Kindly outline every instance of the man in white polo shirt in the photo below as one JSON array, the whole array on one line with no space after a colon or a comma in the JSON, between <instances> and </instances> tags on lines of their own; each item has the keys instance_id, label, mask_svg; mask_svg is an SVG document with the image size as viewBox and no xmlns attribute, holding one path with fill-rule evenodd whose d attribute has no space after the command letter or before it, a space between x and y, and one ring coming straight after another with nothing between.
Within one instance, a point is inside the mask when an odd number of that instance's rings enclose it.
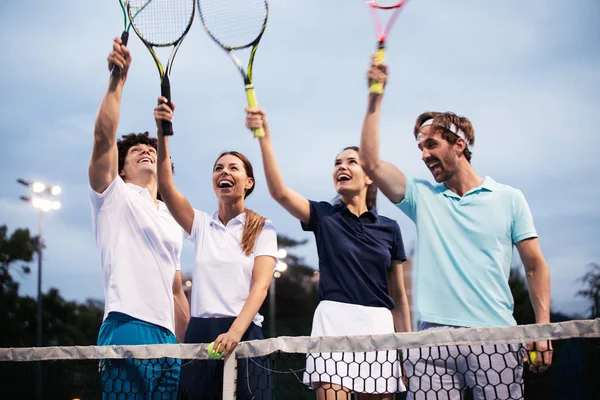
<instances>
[{"instance_id":1,"label":"man in white polo shirt","mask_svg":"<svg viewBox=\"0 0 600 400\"><path fill-rule=\"evenodd\" d=\"M382 95L370 93L369 108L363 125L360 159L366 172L387 197L415 223L417 228L416 264L417 292L416 303L421 321L419 330L464 327L487 327L517 325L512 314L514 302L508 283L514 245L516 246L526 271L530 295L538 323L550 323L550 272L541 251L531 212L521 191L478 175L471 163L474 130L469 119L452 113L426 112L417 117L414 135L423 160L436 182L406 177L396 166L379 159L379 123ZM410 398L459 398L468 387L476 398L523 398L521 356L515 347L498 345L479 349L489 356L478 358L475 350L464 349L460 346L426 349L421 349L420 361L407 363ZM534 345L540 354L531 369L537 372L545 371L551 363L552 353L547 342L539 342ZM372 65L367 77L385 83L387 71L385 65Z\"/></svg>"},{"instance_id":2,"label":"man in white polo shirt","mask_svg":"<svg viewBox=\"0 0 600 400\"><path fill-rule=\"evenodd\" d=\"M131 62L131 54L117 37L107 61L110 71L116 64L120 69L120 74L111 73L108 89L102 101L95 123L93 150L89 168L89 176L93 226L101 256L105 298L105 313L98 339L98 345L128 345L177 343L176 334L182 341L189 316L189 306L181 285L180 256L182 244L182 231L162 202L157 199L156 139L148 137L148 133L124 135L121 140L116 139L122 91ZM148 360L112 360L102 362L103 397L124 395L145 397L152 392L152 398L176 399L180 368L180 360L168 359Z\"/></svg>"}]
</instances>

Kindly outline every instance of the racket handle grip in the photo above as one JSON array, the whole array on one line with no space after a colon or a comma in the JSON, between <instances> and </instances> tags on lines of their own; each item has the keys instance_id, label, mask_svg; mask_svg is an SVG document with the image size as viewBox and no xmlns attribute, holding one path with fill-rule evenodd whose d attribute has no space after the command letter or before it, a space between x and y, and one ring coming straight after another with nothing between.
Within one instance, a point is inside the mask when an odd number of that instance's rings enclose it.
<instances>
[{"instance_id":1,"label":"racket handle grip","mask_svg":"<svg viewBox=\"0 0 600 400\"><path fill-rule=\"evenodd\" d=\"M384 90L384 84L381 82L377 82L373 80L371 80L370 87L370 93L379 94L383 94ZM381 64L385 62L385 49L380 45L379 49L377 51L374 55L374 63L377 64Z\"/></svg>"},{"instance_id":2,"label":"racket handle grip","mask_svg":"<svg viewBox=\"0 0 600 400\"><path fill-rule=\"evenodd\" d=\"M166 98L169 105L169 107L171 103L171 99L170 82L166 76L161 85L161 95ZM163 136L172 136L174 133L172 123L169 121L163 120L162 122Z\"/></svg>"},{"instance_id":3,"label":"racket handle grip","mask_svg":"<svg viewBox=\"0 0 600 400\"><path fill-rule=\"evenodd\" d=\"M125 30L122 34L121 37L122 44L123 46L127 46L128 42L129 34L129 32Z\"/></svg>"},{"instance_id":4,"label":"racket handle grip","mask_svg":"<svg viewBox=\"0 0 600 400\"><path fill-rule=\"evenodd\" d=\"M245 86L248 106L250 108L256 108L258 107L258 103L256 97L255 90L252 84L249 84ZM254 137L256 138L260 138L264 137L264 130L261 128L255 128L257 129L253 129Z\"/></svg>"},{"instance_id":5,"label":"racket handle grip","mask_svg":"<svg viewBox=\"0 0 600 400\"><path fill-rule=\"evenodd\" d=\"M129 34L129 32L125 30L122 34L121 37L122 45L127 46ZM119 78L121 74L121 70L118 66L114 65L112 69L111 74L115 77Z\"/></svg>"}]
</instances>

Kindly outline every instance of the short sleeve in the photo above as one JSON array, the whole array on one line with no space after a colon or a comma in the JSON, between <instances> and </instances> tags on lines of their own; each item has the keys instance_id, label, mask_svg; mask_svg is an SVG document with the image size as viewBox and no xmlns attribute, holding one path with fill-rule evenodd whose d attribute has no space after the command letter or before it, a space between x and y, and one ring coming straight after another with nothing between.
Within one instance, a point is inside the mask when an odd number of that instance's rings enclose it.
<instances>
[{"instance_id":1,"label":"short sleeve","mask_svg":"<svg viewBox=\"0 0 600 400\"><path fill-rule=\"evenodd\" d=\"M89 193L92 206L94 210L98 211L105 208L112 203L115 198L119 198L121 193L123 193L126 184L121 177L117 175L105 190L101 193L96 192L90 185L89 188Z\"/></svg>"},{"instance_id":2,"label":"short sleeve","mask_svg":"<svg viewBox=\"0 0 600 400\"><path fill-rule=\"evenodd\" d=\"M400 202L395 205L402 211L414 222L416 222L417 200L418 189L417 184L413 178L408 178L407 176L406 183L404 199Z\"/></svg>"},{"instance_id":3,"label":"short sleeve","mask_svg":"<svg viewBox=\"0 0 600 400\"><path fill-rule=\"evenodd\" d=\"M183 229L184 238L194 243L196 243L201 236L203 231L207 224L207 220L211 217L206 213L196 209L194 209L194 219L191 231L189 235Z\"/></svg>"},{"instance_id":4,"label":"short sleeve","mask_svg":"<svg viewBox=\"0 0 600 400\"><path fill-rule=\"evenodd\" d=\"M310 216L308 224L301 223L302 229L305 231L316 231L319 222L321 218L333 209L333 207L330 203L326 202L317 202L310 200Z\"/></svg>"},{"instance_id":5,"label":"short sleeve","mask_svg":"<svg viewBox=\"0 0 600 400\"><path fill-rule=\"evenodd\" d=\"M278 249L277 240L277 235L276 230L274 226L271 221L267 220L264 227L257 240L255 245L254 252L253 251L255 257L260 256L271 256L277 259L277 253Z\"/></svg>"},{"instance_id":6,"label":"short sleeve","mask_svg":"<svg viewBox=\"0 0 600 400\"><path fill-rule=\"evenodd\" d=\"M403 241L401 231L398 223L394 223L394 241L392 249L391 258L392 256L392 261L399 261L404 262L407 260Z\"/></svg>"},{"instance_id":7,"label":"short sleeve","mask_svg":"<svg viewBox=\"0 0 600 400\"><path fill-rule=\"evenodd\" d=\"M529 206L522 192L517 190L513 202L513 212L511 236L512 236L512 242L516 244L520 241L534 237L538 237L536 230L534 226L533 219Z\"/></svg>"}]
</instances>

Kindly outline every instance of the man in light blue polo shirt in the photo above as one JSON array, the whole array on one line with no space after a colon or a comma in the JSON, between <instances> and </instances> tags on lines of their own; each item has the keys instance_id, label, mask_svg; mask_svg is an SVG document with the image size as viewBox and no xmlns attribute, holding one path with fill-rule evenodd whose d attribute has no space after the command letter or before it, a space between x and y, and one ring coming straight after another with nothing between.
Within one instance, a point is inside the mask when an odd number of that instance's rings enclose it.
<instances>
[{"instance_id":1,"label":"man in light blue polo shirt","mask_svg":"<svg viewBox=\"0 0 600 400\"><path fill-rule=\"evenodd\" d=\"M366 172L388 198L415 222L417 229L416 270L417 278L417 306L421 320L419 330L455 327L487 327L516 325L512 315L514 303L508 282L514 244L518 251L526 271L530 295L538 323L548 323L550 306L550 279L549 270L542 254L530 210L522 193L518 190L496 182L489 177L480 177L471 164L471 147L475 140L473 127L468 119L451 113L425 112L417 118L414 134L424 162L434 177L436 183L406 177L399 169L379 158L379 123L382 95L371 93L360 146L360 159ZM515 352L513 365L498 378L505 384L503 394L485 375L485 369L498 369L493 360L472 367L467 356L462 362L456 356L454 367L447 362L449 357L461 352L461 346L444 352L432 349L423 365L414 365L414 378L409 381L409 392L418 398L435 398L441 389L450 399L457 398L469 386L476 398L521 398L522 394L520 358ZM541 353L532 366L535 371L544 371L550 365L552 353L545 341L534 344ZM385 65L372 65L367 77L386 83ZM436 370L436 377L422 375L424 370ZM475 370L473 374L454 374L459 370ZM506 355L501 362L512 364Z\"/></svg>"}]
</instances>

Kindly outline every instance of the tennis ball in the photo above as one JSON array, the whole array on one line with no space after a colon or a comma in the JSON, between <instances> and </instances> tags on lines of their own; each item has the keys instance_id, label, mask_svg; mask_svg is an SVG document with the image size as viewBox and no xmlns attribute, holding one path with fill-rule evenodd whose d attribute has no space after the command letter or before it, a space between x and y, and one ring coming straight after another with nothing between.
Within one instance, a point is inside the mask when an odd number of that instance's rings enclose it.
<instances>
[{"instance_id":1,"label":"tennis ball","mask_svg":"<svg viewBox=\"0 0 600 400\"><path fill-rule=\"evenodd\" d=\"M534 363L537 357L537 352L534 350L529 353L529 359L532 364Z\"/></svg>"},{"instance_id":2,"label":"tennis ball","mask_svg":"<svg viewBox=\"0 0 600 400\"><path fill-rule=\"evenodd\" d=\"M207 352L210 357L214 359L220 359L223 357L223 353L219 353L218 351L220 348L220 343L216 350L212 348L214 347L214 342L211 342L208 347Z\"/></svg>"}]
</instances>

